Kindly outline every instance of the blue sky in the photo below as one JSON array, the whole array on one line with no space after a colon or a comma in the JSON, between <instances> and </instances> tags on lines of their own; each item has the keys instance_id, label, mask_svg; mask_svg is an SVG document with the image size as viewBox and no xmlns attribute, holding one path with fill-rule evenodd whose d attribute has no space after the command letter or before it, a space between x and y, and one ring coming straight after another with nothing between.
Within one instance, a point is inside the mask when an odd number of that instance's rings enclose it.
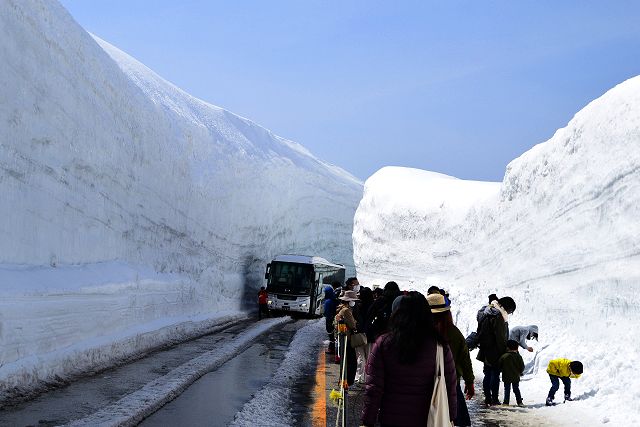
<instances>
[{"instance_id":1,"label":"blue sky","mask_svg":"<svg viewBox=\"0 0 640 427\"><path fill-rule=\"evenodd\" d=\"M385 165L407 166L440 172L466 179L501 181L507 164L534 145L548 139L581 108L617 84L640 73L640 2L634 1L315 1L293 0L256 1L156 0L61 0L81 26L137 58L165 78L195 96L257 122L277 134L303 144L318 157L342 167L364 180Z\"/></svg>"}]
</instances>

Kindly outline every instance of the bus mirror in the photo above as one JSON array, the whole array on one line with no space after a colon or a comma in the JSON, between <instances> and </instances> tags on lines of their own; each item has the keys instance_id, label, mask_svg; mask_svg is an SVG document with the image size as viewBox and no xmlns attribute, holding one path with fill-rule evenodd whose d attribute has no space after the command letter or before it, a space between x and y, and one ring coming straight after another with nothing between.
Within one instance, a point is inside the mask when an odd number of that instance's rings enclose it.
<instances>
[{"instance_id":1,"label":"bus mirror","mask_svg":"<svg viewBox=\"0 0 640 427\"><path fill-rule=\"evenodd\" d=\"M269 263L266 268L265 275L265 279L269 279L269 276L271 264Z\"/></svg>"}]
</instances>

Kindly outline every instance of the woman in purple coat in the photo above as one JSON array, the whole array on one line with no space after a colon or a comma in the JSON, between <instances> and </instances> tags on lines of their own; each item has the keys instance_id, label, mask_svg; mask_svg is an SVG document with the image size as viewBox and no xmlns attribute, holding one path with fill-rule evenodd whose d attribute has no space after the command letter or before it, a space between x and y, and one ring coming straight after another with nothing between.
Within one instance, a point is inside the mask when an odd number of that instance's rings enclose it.
<instances>
[{"instance_id":1,"label":"woman in purple coat","mask_svg":"<svg viewBox=\"0 0 640 427\"><path fill-rule=\"evenodd\" d=\"M364 404L361 419L363 426L373 426L377 418L383 426L426 426L430 401L434 386L437 343L443 344L445 362L444 371L447 388L450 421L455 419L457 400L456 391L457 377L455 365L451 351L435 331L429 306L424 296L417 292L413 292L402 298L397 309L390 318L390 332L380 336L374 344L367 363L367 377Z\"/></svg>"}]
</instances>

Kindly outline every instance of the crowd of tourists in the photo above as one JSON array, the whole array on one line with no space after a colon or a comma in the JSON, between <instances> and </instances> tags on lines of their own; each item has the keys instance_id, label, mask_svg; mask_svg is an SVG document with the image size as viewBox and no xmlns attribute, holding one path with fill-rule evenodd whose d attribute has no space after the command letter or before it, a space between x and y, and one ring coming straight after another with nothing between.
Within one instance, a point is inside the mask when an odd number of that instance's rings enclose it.
<instances>
[{"instance_id":1,"label":"crowd of tourists","mask_svg":"<svg viewBox=\"0 0 640 427\"><path fill-rule=\"evenodd\" d=\"M417 291L401 291L397 283L390 281L382 289L361 286L357 278L351 277L343 284L336 282L325 287L324 312L329 342L326 352L339 364L345 390L351 387L364 387L364 404L361 416L362 426L373 426L378 422L383 426L444 425L471 426L471 421L466 402L475 395L473 370L470 355L471 350L478 348L477 359L483 362L483 383L484 403L489 406L509 404L512 390L518 406L524 406L519 385L525 366L518 348L533 352L527 341L538 339L538 327L534 325L509 328L508 318L516 309L516 302L509 296L499 298L493 293L477 313L477 329L465 338L454 322L451 313L451 301L447 292L435 286L429 287L426 297ZM552 384L545 404L553 406L555 393L563 381L565 400L571 400L571 378L578 378L583 370L581 362L565 359L550 360L547 370ZM504 387L502 404L498 397L501 374Z\"/></svg>"}]
</instances>

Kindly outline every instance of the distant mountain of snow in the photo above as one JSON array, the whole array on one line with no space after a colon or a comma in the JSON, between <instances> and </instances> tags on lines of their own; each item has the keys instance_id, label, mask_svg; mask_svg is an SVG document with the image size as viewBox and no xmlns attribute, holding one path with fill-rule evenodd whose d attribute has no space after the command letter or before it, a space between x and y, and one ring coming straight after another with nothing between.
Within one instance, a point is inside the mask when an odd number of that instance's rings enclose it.
<instances>
[{"instance_id":1,"label":"distant mountain of snow","mask_svg":"<svg viewBox=\"0 0 640 427\"><path fill-rule=\"evenodd\" d=\"M126 342L113 358L140 351L162 339L128 340L142 329L148 337L157 328L219 312L239 309L241 300L254 304L254 292L263 282L264 265L275 255L286 253L317 255L353 268L351 237L353 216L362 192L362 183L343 170L320 161L299 144L277 136L250 121L188 95L124 53L84 31L57 2L50 0L7 0L0 3L0 181L2 191L0 237L0 397L14 387L28 388L43 380L70 375L76 371L110 363L113 343Z\"/></svg>"},{"instance_id":2,"label":"distant mountain of snow","mask_svg":"<svg viewBox=\"0 0 640 427\"><path fill-rule=\"evenodd\" d=\"M574 394L585 399L547 414L561 425L582 419L587 425L610 422L614 425L632 425L640 412L640 382L634 372L638 357L633 332L640 328L640 173L640 76L622 83L588 105L550 139L510 162L502 183L468 182L422 171L399 168L384 168L368 179L354 221L354 257L361 284L381 284L394 279L406 287L425 291L432 283L451 290L455 319L464 333L475 329L475 313L491 293L513 296L518 306L510 325L540 325L540 342L533 345L542 352L524 355L531 375L521 387L526 402L543 402L550 383L545 371L548 360L560 357L583 361L586 373L574 383Z\"/></svg>"}]
</instances>

